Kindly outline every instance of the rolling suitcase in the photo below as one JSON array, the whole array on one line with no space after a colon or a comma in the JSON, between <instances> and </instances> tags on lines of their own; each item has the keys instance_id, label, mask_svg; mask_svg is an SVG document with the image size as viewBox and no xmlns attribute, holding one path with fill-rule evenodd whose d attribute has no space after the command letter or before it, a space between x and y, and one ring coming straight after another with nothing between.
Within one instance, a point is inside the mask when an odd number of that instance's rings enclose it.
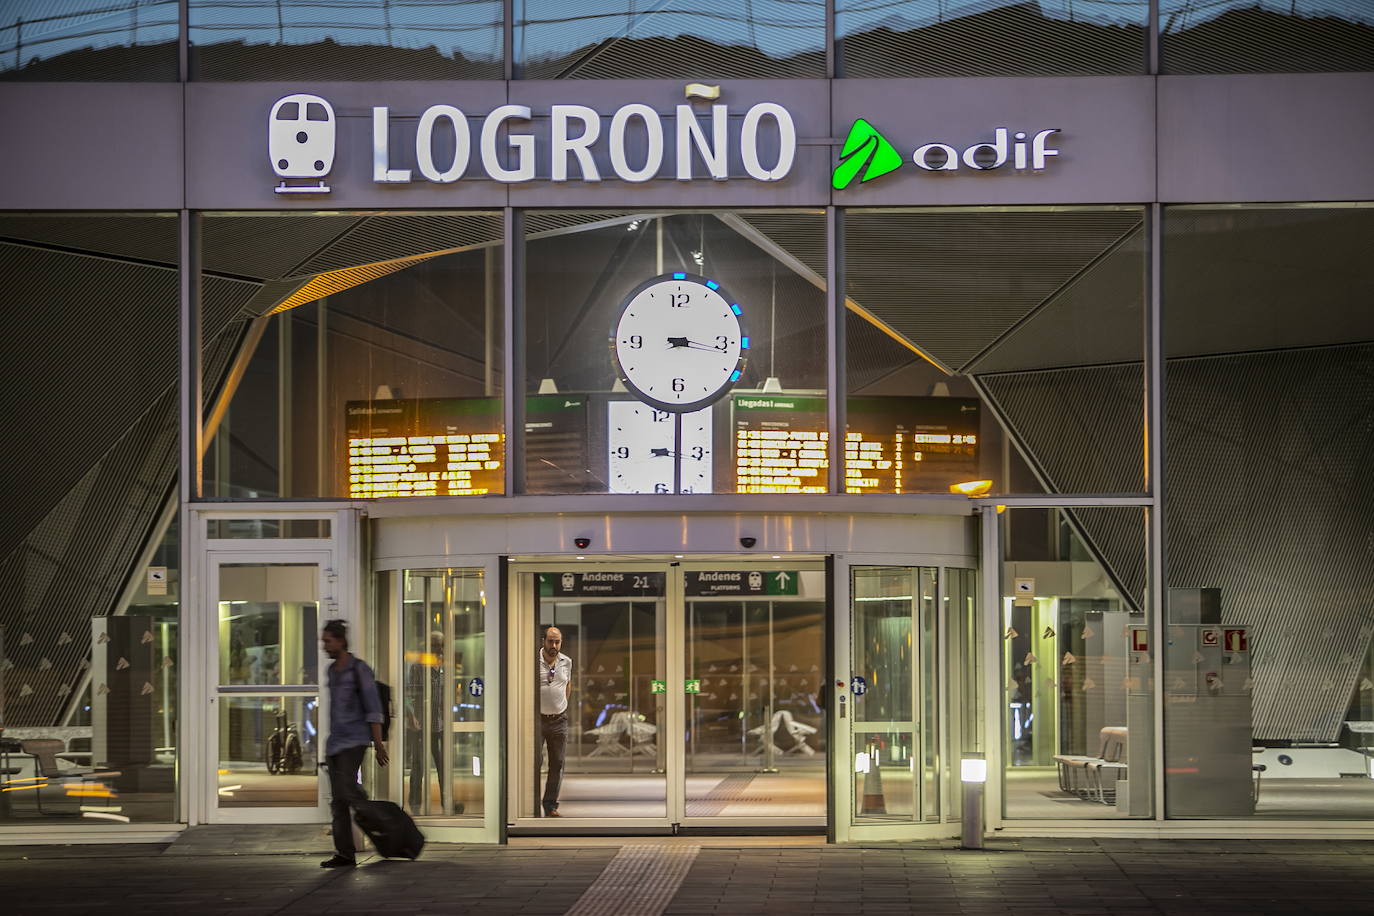
<instances>
[{"instance_id":1,"label":"rolling suitcase","mask_svg":"<svg viewBox=\"0 0 1374 916\"><path fill-rule=\"evenodd\" d=\"M354 807L354 820L372 841L379 854L387 858L400 858L417 859L423 849L424 838L411 817L392 801L368 801L358 802Z\"/></svg>"}]
</instances>

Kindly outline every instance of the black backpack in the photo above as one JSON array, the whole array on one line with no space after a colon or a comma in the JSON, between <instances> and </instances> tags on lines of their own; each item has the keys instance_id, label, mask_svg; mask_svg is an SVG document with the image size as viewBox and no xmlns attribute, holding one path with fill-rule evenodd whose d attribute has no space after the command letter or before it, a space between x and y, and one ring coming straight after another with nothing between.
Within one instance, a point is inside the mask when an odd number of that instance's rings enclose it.
<instances>
[{"instance_id":1,"label":"black backpack","mask_svg":"<svg viewBox=\"0 0 1374 916\"><path fill-rule=\"evenodd\" d=\"M374 680L377 690L384 717L381 727L382 741L388 741L390 724L393 716L392 709L392 690L389 684L378 680Z\"/></svg>"},{"instance_id":2,"label":"black backpack","mask_svg":"<svg viewBox=\"0 0 1374 916\"><path fill-rule=\"evenodd\" d=\"M384 716L380 731L384 742L389 741L389 730L391 721L393 717L392 706L392 690L389 684L376 679L374 674L374 683L376 687L379 700ZM360 700L361 698L361 688L359 684Z\"/></svg>"}]
</instances>

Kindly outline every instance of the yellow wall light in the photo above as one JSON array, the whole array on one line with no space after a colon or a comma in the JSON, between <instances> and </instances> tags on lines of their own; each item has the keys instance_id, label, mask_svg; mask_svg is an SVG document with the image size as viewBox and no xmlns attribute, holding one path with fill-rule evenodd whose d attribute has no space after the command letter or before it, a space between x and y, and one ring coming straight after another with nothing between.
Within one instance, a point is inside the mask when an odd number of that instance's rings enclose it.
<instances>
[{"instance_id":1,"label":"yellow wall light","mask_svg":"<svg viewBox=\"0 0 1374 916\"><path fill-rule=\"evenodd\" d=\"M971 498L984 496L989 493L993 485L993 480L976 480L951 484L948 489L951 493L964 495Z\"/></svg>"}]
</instances>

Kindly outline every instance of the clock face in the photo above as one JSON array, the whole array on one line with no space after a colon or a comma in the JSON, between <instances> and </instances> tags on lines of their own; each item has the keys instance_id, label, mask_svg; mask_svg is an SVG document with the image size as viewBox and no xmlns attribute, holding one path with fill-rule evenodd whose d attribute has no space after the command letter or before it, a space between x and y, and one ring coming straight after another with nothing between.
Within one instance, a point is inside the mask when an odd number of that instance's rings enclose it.
<instances>
[{"instance_id":1,"label":"clock face","mask_svg":"<svg viewBox=\"0 0 1374 916\"><path fill-rule=\"evenodd\" d=\"M681 463L681 493L712 493L711 408L682 415L682 442L680 451L675 447L674 418L671 412L633 401L613 401L608 404L608 490L614 493L674 493L674 463Z\"/></svg>"},{"instance_id":2,"label":"clock face","mask_svg":"<svg viewBox=\"0 0 1374 916\"><path fill-rule=\"evenodd\" d=\"M649 280L632 292L623 305L611 342L622 381L641 401L670 412L690 412L712 403L729 390L742 374L750 341L741 329L741 310L713 280L685 273L674 273Z\"/></svg>"}]
</instances>

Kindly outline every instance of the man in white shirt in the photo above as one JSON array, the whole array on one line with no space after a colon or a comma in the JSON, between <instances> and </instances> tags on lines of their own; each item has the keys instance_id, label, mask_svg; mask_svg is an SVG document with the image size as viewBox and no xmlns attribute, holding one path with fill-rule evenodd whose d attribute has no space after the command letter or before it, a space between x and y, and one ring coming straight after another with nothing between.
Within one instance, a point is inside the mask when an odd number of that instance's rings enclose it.
<instances>
[{"instance_id":1,"label":"man in white shirt","mask_svg":"<svg viewBox=\"0 0 1374 916\"><path fill-rule=\"evenodd\" d=\"M542 748L547 748L548 770L542 801L543 814L547 817L558 817L559 796L564 769L569 717L568 710L571 685L572 659L560 652L563 636L558 627L549 627L545 632L539 656L538 678Z\"/></svg>"}]
</instances>

